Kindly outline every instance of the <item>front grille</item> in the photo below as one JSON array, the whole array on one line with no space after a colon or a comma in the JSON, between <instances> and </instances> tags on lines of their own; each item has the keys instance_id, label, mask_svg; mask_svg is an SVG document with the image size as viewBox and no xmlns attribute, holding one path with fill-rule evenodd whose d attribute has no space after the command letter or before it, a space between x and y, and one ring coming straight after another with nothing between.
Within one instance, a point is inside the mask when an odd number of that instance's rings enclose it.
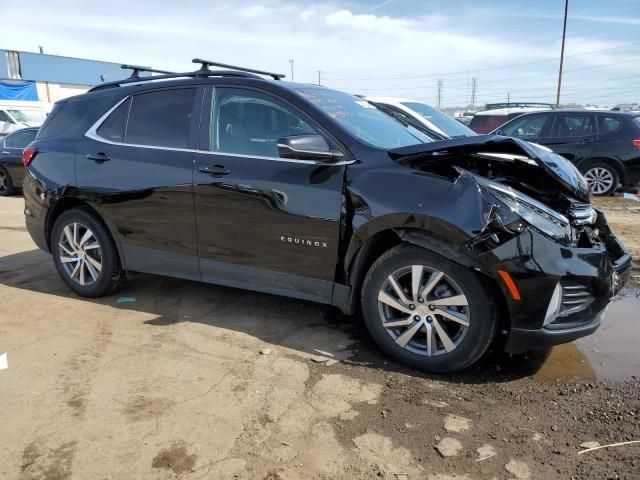
<instances>
[{"instance_id":1,"label":"front grille","mask_svg":"<svg viewBox=\"0 0 640 480\"><path fill-rule=\"evenodd\" d=\"M561 305L558 317L565 317L587 309L592 304L595 299L592 295L589 287L583 284L574 281L564 280L562 283L562 298Z\"/></svg>"},{"instance_id":2,"label":"front grille","mask_svg":"<svg viewBox=\"0 0 640 480\"><path fill-rule=\"evenodd\" d=\"M569 215L574 225L591 225L595 223L597 217L597 213L589 203L576 202L572 202L572 203L569 209Z\"/></svg>"}]
</instances>

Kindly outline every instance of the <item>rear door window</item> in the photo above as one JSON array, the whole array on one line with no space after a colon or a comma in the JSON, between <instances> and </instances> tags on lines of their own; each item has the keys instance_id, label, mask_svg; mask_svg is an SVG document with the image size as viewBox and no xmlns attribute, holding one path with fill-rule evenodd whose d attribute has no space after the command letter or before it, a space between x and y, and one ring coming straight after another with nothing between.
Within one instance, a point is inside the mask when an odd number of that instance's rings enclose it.
<instances>
[{"instance_id":1,"label":"rear door window","mask_svg":"<svg viewBox=\"0 0 640 480\"><path fill-rule=\"evenodd\" d=\"M549 118L549 115L545 114L536 114L538 115L523 116L512 121L501 129L503 135L513 137L525 139L531 139L540 137Z\"/></svg>"},{"instance_id":2,"label":"rear door window","mask_svg":"<svg viewBox=\"0 0 640 480\"><path fill-rule=\"evenodd\" d=\"M196 91L195 87L157 91L133 96L125 132L125 143L129 144L181 148L187 148L189 143L189 136L192 120Z\"/></svg>"},{"instance_id":3,"label":"rear door window","mask_svg":"<svg viewBox=\"0 0 640 480\"><path fill-rule=\"evenodd\" d=\"M599 134L603 135L616 133L622 130L623 126L622 121L618 118L611 116L598 116L598 128Z\"/></svg>"},{"instance_id":4,"label":"rear door window","mask_svg":"<svg viewBox=\"0 0 640 480\"><path fill-rule=\"evenodd\" d=\"M567 138L586 137L594 135L594 128L592 116L587 114L571 114L567 115L557 115L556 120L552 129L551 137L560 137Z\"/></svg>"}]
</instances>

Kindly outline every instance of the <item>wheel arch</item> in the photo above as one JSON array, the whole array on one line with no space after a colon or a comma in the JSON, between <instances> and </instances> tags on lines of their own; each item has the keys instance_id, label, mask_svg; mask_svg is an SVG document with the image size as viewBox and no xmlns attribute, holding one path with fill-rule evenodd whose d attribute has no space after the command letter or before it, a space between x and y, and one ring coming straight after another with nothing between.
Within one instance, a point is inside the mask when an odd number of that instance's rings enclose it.
<instances>
[{"instance_id":1,"label":"wheel arch","mask_svg":"<svg viewBox=\"0 0 640 480\"><path fill-rule=\"evenodd\" d=\"M362 226L354 233L346 254L344 267L347 281L351 288L351 293L349 301L349 312L355 312L359 303L360 291L365 275L373 263L385 252L402 243L412 244L436 253L465 267L480 273L487 279L489 287L494 295L500 302L504 301L502 294L494 278L489 275L483 274L480 264L470 256L464 253L464 245L471 237L456 226L438 218L416 215L392 215L373 220Z\"/></svg>"},{"instance_id":2,"label":"wheel arch","mask_svg":"<svg viewBox=\"0 0 640 480\"><path fill-rule=\"evenodd\" d=\"M589 165L600 162L610 165L615 168L618 174L620 183L624 184L626 181L626 171L624 165L622 161L614 157L598 155L593 157L586 158L577 164L577 166L581 171Z\"/></svg>"},{"instance_id":3,"label":"wheel arch","mask_svg":"<svg viewBox=\"0 0 640 480\"><path fill-rule=\"evenodd\" d=\"M56 220L66 211L76 208L81 208L88 211L99 221L104 225L114 241L119 258L122 266L126 269L124 261L124 256L120 245L115 236L111 227L94 207L89 202L74 196L65 196L58 199L49 210L45 224L45 234L46 244L51 252L51 234Z\"/></svg>"}]
</instances>

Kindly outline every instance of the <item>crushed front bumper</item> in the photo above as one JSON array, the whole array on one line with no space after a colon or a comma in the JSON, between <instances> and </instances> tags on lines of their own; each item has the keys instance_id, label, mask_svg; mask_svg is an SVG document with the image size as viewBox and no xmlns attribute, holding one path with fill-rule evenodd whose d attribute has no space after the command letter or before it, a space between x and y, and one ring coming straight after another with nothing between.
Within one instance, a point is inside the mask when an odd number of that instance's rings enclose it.
<instances>
[{"instance_id":1,"label":"crushed front bumper","mask_svg":"<svg viewBox=\"0 0 640 480\"><path fill-rule=\"evenodd\" d=\"M488 261L490 256L496 273L495 278L503 293L510 322L505 348L508 352L517 353L552 345L569 342L592 333L599 327L604 318L608 304L629 279L632 259L624 247L611 232L602 213L598 211L598 217L594 229L593 241L590 245L566 246L532 229L528 230L499 246L486 255ZM506 270L514 281L521 298L516 300L509 289L497 274L498 269Z\"/></svg>"}]
</instances>

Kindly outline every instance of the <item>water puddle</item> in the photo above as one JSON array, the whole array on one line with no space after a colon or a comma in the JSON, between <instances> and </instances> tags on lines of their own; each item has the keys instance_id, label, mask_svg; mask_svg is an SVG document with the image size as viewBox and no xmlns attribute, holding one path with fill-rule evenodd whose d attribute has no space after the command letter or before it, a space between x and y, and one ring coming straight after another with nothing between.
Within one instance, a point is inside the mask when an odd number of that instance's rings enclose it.
<instances>
[{"instance_id":1,"label":"water puddle","mask_svg":"<svg viewBox=\"0 0 640 480\"><path fill-rule=\"evenodd\" d=\"M571 343L554 347L548 352L541 354L531 354L532 361L538 363L539 367L532 377L541 381L552 381L564 378L576 377L585 379L612 380L623 380L640 375L640 290L631 289L624 292L611 303L603 324L594 334Z\"/></svg>"}]
</instances>

